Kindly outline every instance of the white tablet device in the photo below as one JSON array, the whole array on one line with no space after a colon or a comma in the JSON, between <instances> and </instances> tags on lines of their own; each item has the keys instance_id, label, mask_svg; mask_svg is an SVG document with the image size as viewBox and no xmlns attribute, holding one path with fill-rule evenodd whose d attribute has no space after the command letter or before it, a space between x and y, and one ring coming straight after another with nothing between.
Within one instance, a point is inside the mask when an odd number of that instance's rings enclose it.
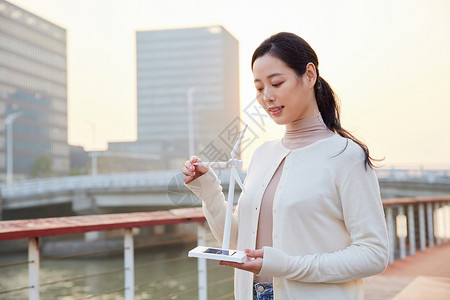
<instances>
[{"instance_id":1,"label":"white tablet device","mask_svg":"<svg viewBox=\"0 0 450 300\"><path fill-rule=\"evenodd\" d=\"M248 257L244 251L232 250L228 250L217 248L203 246L199 246L189 251L188 256L191 257L203 258L217 260L227 261L239 263L243 263L247 261Z\"/></svg>"}]
</instances>

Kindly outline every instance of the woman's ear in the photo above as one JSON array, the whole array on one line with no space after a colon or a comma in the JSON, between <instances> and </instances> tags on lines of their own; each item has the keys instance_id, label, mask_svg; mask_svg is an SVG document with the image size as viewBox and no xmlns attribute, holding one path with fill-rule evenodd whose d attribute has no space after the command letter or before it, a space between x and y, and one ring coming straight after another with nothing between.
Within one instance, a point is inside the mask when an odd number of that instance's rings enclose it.
<instances>
[{"instance_id":1,"label":"woman's ear","mask_svg":"<svg viewBox=\"0 0 450 300\"><path fill-rule=\"evenodd\" d=\"M314 87L315 84L317 80L317 75L316 68L314 64L310 62L310 63L307 64L305 73L304 73L306 81L308 86L313 87Z\"/></svg>"}]
</instances>

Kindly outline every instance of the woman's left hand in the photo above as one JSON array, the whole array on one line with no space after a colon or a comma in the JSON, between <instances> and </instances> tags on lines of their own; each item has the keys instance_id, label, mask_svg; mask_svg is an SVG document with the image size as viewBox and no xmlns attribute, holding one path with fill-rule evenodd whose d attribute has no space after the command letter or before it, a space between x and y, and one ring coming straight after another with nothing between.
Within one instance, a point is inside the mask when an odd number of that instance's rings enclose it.
<instances>
[{"instance_id":1,"label":"woman's left hand","mask_svg":"<svg viewBox=\"0 0 450 300\"><path fill-rule=\"evenodd\" d=\"M264 250L262 249L253 250L245 249L245 252L249 258L248 262L242 263L238 263L225 261L221 261L220 260L219 265L224 265L233 267L254 273L255 274L259 274L261 270L263 262L263 258Z\"/></svg>"}]
</instances>

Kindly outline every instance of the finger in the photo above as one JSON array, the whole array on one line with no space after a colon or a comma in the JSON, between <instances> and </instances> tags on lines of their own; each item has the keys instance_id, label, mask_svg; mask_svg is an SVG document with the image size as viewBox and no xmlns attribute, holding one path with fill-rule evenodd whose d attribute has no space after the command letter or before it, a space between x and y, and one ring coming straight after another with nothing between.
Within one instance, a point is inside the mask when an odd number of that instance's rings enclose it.
<instances>
[{"instance_id":1,"label":"finger","mask_svg":"<svg viewBox=\"0 0 450 300\"><path fill-rule=\"evenodd\" d=\"M193 166L202 173L206 173L208 170L208 166L196 165L197 166ZM201 163L202 161L201 159L195 156L191 156L190 160L188 161L192 164L197 163Z\"/></svg>"},{"instance_id":2,"label":"finger","mask_svg":"<svg viewBox=\"0 0 450 300\"><path fill-rule=\"evenodd\" d=\"M246 252L247 256L255 258L262 257L263 257L264 251L263 249L252 250L250 249L245 249L245 254Z\"/></svg>"},{"instance_id":3,"label":"finger","mask_svg":"<svg viewBox=\"0 0 450 300\"><path fill-rule=\"evenodd\" d=\"M201 161L198 157L194 156L191 156L189 160L190 164L191 162L192 164L197 162L201 162Z\"/></svg>"},{"instance_id":4,"label":"finger","mask_svg":"<svg viewBox=\"0 0 450 300\"><path fill-rule=\"evenodd\" d=\"M190 172L194 172L195 171L195 167L191 164L190 165L189 161L186 161L184 167L185 169L186 167L186 170Z\"/></svg>"},{"instance_id":5,"label":"finger","mask_svg":"<svg viewBox=\"0 0 450 300\"><path fill-rule=\"evenodd\" d=\"M232 267L239 268L241 269L244 265L244 263L238 263L226 261L221 261L220 260L219 265L223 265Z\"/></svg>"},{"instance_id":6,"label":"finger","mask_svg":"<svg viewBox=\"0 0 450 300\"><path fill-rule=\"evenodd\" d=\"M188 168L186 169L192 173L189 174L195 177L196 175L196 171L198 171L201 173L206 173L208 170L208 168L201 166L194 166L193 163L195 163L197 161L201 161L200 159L194 156L192 156L189 160L185 162L185 167ZM191 162L192 160L192 164Z\"/></svg>"},{"instance_id":7,"label":"finger","mask_svg":"<svg viewBox=\"0 0 450 300\"><path fill-rule=\"evenodd\" d=\"M224 261L220 261L219 265L223 265L228 266L247 271L255 273L255 274L260 272L262 265L262 260L253 260L243 263L239 263Z\"/></svg>"},{"instance_id":8,"label":"finger","mask_svg":"<svg viewBox=\"0 0 450 300\"><path fill-rule=\"evenodd\" d=\"M193 171L194 171L195 167L189 160L187 160L184 165L188 170Z\"/></svg>"},{"instance_id":9,"label":"finger","mask_svg":"<svg viewBox=\"0 0 450 300\"><path fill-rule=\"evenodd\" d=\"M247 268L247 269L252 267L259 262L256 260L251 259L243 263L240 263L228 261L220 261L221 266L222 265L226 265L241 268Z\"/></svg>"},{"instance_id":10,"label":"finger","mask_svg":"<svg viewBox=\"0 0 450 300\"><path fill-rule=\"evenodd\" d=\"M189 170L185 167L184 166L181 170L182 173L186 176L192 176L196 173L194 172Z\"/></svg>"}]
</instances>

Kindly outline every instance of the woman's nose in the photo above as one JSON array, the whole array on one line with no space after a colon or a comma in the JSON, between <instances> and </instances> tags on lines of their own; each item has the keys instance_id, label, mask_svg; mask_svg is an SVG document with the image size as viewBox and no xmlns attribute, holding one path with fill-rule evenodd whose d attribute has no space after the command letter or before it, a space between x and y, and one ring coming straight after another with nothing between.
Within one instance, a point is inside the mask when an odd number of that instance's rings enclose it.
<instances>
[{"instance_id":1,"label":"woman's nose","mask_svg":"<svg viewBox=\"0 0 450 300\"><path fill-rule=\"evenodd\" d=\"M263 98L264 101L273 101L274 99L274 98L269 91L265 90L267 91L264 91Z\"/></svg>"}]
</instances>

